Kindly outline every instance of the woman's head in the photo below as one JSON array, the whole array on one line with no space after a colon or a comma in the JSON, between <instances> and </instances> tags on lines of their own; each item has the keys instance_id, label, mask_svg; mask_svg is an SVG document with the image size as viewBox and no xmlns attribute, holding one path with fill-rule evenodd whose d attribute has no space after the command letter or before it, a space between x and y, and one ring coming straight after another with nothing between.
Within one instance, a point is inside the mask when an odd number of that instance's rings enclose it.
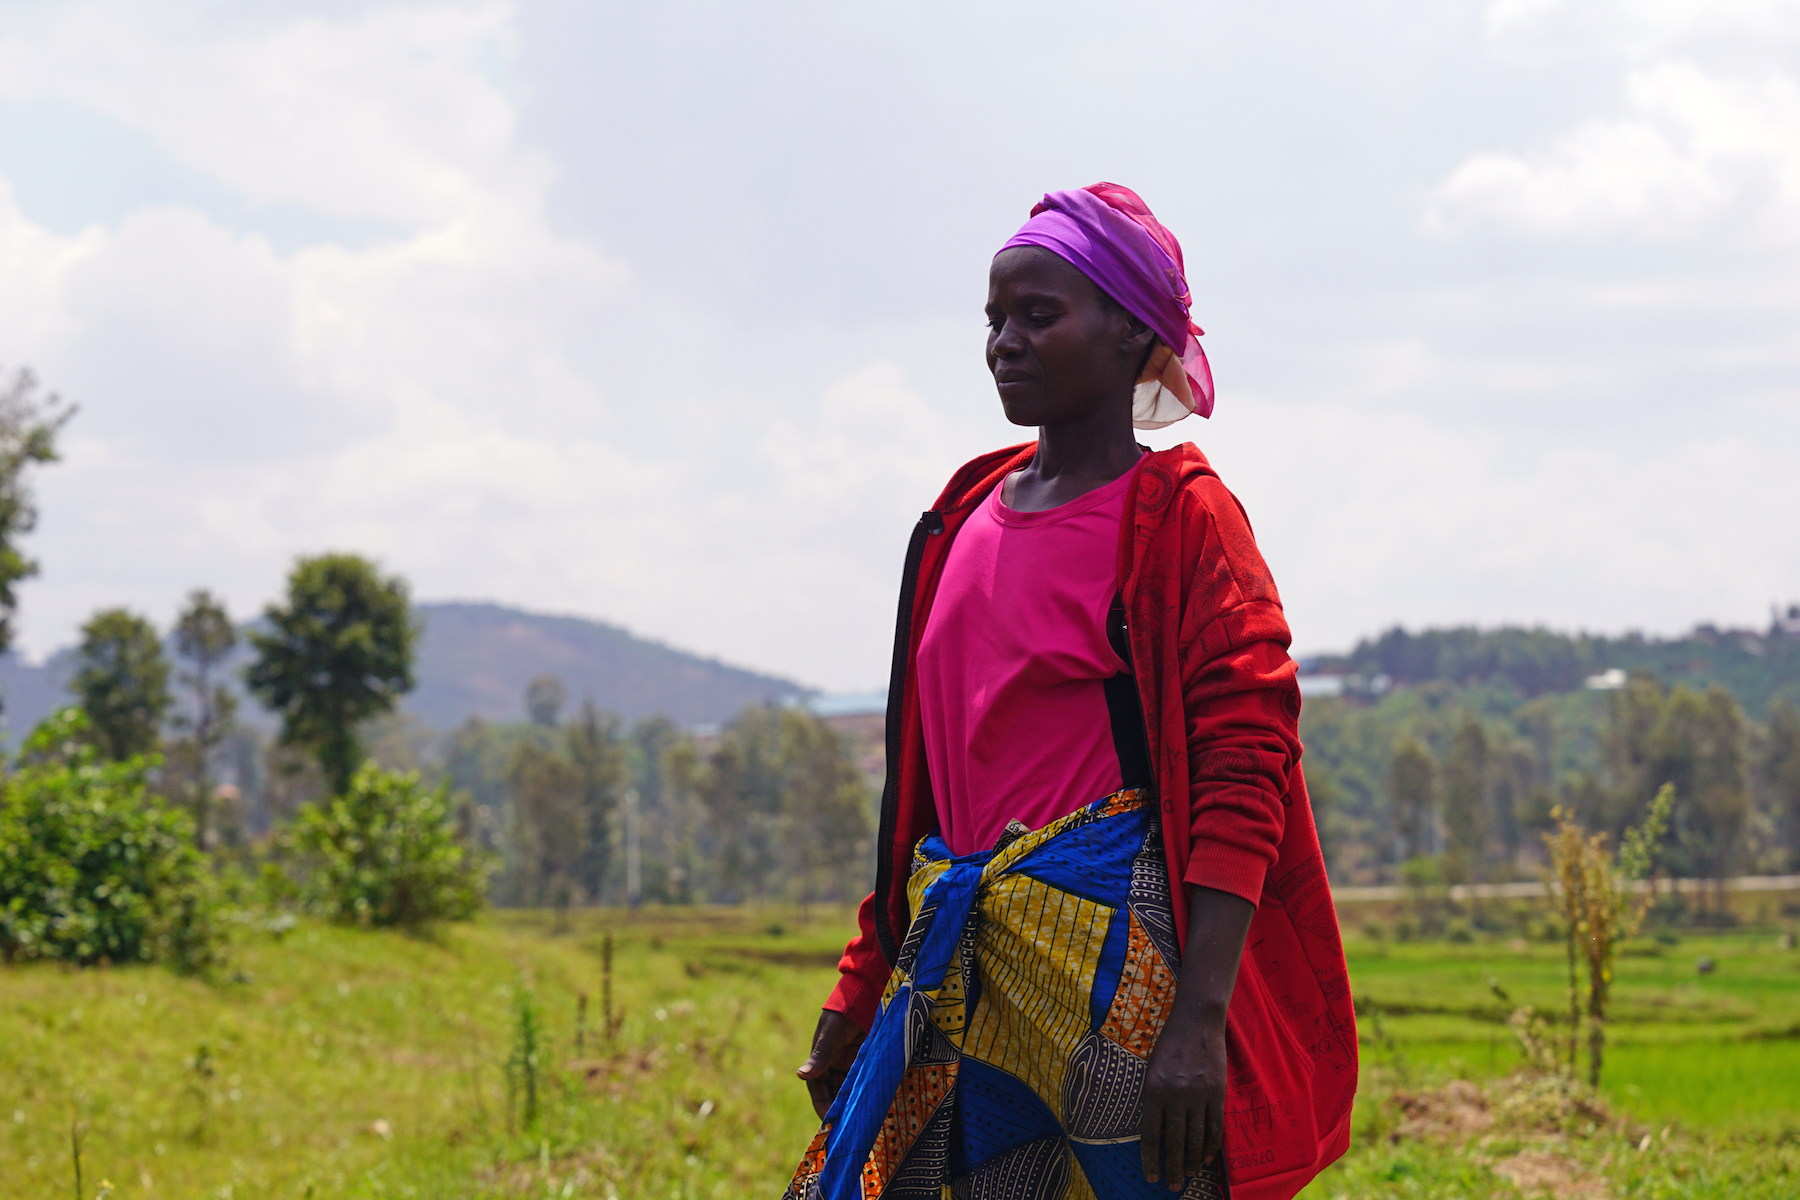
<instances>
[{"instance_id":1,"label":"woman's head","mask_svg":"<svg viewBox=\"0 0 1800 1200\"><path fill-rule=\"evenodd\" d=\"M1126 310L1067 260L1040 246L1015 246L1004 250L993 259L986 311L989 329L986 354L1008 420L1026 426L1065 425L1115 408L1121 421L1129 419L1135 385L1158 340L1154 330Z\"/></svg>"},{"instance_id":2,"label":"woman's head","mask_svg":"<svg viewBox=\"0 0 1800 1200\"><path fill-rule=\"evenodd\" d=\"M1200 330L1189 319L1190 298L1179 244L1136 194L1118 184L1100 183L1081 190L1050 193L1032 211L1030 219L996 256L990 274L988 357L1010 419L1023 424L1023 408L1056 401L1060 413L1081 394L1090 408L1108 408L1118 400L1117 356L1124 353L1138 371L1123 384L1130 421L1139 428L1159 428L1196 411L1210 416L1213 394L1210 370L1199 342ZM1027 367L1003 365L1039 342L1063 364L1053 380L1046 360L1038 393L1025 386ZM1031 326L1029 298L1055 302L1055 322ZM1021 307L1020 346L1008 341L1008 305ZM1082 339L1100 338L1085 350L1094 359L1080 370L1069 356ZM1124 322L1130 333L1123 341L1107 322ZM1090 321L1082 314L1090 307L1099 309ZM1039 321L1050 315L1040 304Z\"/></svg>"}]
</instances>

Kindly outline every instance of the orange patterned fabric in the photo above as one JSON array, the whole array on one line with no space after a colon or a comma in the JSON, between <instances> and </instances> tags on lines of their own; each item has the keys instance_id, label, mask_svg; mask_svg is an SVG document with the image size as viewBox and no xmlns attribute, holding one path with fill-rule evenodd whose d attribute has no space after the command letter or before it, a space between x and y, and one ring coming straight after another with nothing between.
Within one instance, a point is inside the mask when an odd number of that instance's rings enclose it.
<instances>
[{"instance_id":1,"label":"orange patterned fabric","mask_svg":"<svg viewBox=\"0 0 1800 1200\"><path fill-rule=\"evenodd\" d=\"M922 1064L908 1069L903 1076L894 1100L863 1169L863 1194L870 1200L878 1197L950 1090L956 1078L958 1063ZM807 1159L799 1169L805 1173L811 1163ZM821 1149L821 1166L823 1142L816 1140ZM819 1167L814 1167L810 1174L816 1174Z\"/></svg>"},{"instance_id":2,"label":"orange patterned fabric","mask_svg":"<svg viewBox=\"0 0 1800 1200\"><path fill-rule=\"evenodd\" d=\"M823 1167L826 1158L827 1144L831 1128L830 1122L821 1126L803 1156L799 1171L808 1176L816 1176Z\"/></svg>"},{"instance_id":3,"label":"orange patterned fabric","mask_svg":"<svg viewBox=\"0 0 1800 1200\"><path fill-rule=\"evenodd\" d=\"M1148 1060L1173 1005L1176 979L1142 924L1131 914L1125 962L1117 991L1100 1030L1101 1034L1140 1058Z\"/></svg>"}]
</instances>

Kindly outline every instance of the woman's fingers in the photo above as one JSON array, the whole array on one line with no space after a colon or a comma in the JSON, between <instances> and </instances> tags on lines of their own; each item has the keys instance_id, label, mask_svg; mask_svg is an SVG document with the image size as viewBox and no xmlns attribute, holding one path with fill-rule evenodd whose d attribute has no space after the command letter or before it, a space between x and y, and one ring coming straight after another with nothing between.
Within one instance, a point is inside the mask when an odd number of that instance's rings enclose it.
<instances>
[{"instance_id":1,"label":"woman's fingers","mask_svg":"<svg viewBox=\"0 0 1800 1200\"><path fill-rule=\"evenodd\" d=\"M820 1048L815 1046L813 1053L796 1071L796 1075L805 1082L812 1106L822 1121L834 1098L837 1089L828 1056L820 1054Z\"/></svg>"},{"instance_id":2,"label":"woman's fingers","mask_svg":"<svg viewBox=\"0 0 1800 1200\"><path fill-rule=\"evenodd\" d=\"M1160 1097L1146 1090L1140 1121L1140 1143L1141 1161L1146 1181L1153 1183L1160 1181L1162 1167L1162 1107Z\"/></svg>"},{"instance_id":3,"label":"woman's fingers","mask_svg":"<svg viewBox=\"0 0 1800 1200\"><path fill-rule=\"evenodd\" d=\"M1163 1180L1171 1192L1181 1191L1188 1173L1184 1166L1187 1139L1197 1124L1189 1119L1186 1103L1178 1101L1164 1106L1162 1121L1162 1152L1165 1168Z\"/></svg>"},{"instance_id":4,"label":"woman's fingers","mask_svg":"<svg viewBox=\"0 0 1800 1200\"><path fill-rule=\"evenodd\" d=\"M1146 1089L1140 1129L1142 1165L1147 1182L1165 1182L1173 1190L1179 1190L1185 1180L1215 1161L1223 1150L1222 1123L1222 1095L1203 1091L1166 1096L1159 1090Z\"/></svg>"},{"instance_id":5,"label":"woman's fingers","mask_svg":"<svg viewBox=\"0 0 1800 1200\"><path fill-rule=\"evenodd\" d=\"M1188 1136L1183 1143L1183 1154L1181 1158L1181 1174L1194 1176L1206 1163L1206 1135L1210 1118L1210 1108L1204 1096L1196 1096L1188 1108Z\"/></svg>"},{"instance_id":6,"label":"woman's fingers","mask_svg":"<svg viewBox=\"0 0 1800 1200\"><path fill-rule=\"evenodd\" d=\"M837 1081L829 1078L818 1080L808 1080L807 1086L811 1102L816 1114L821 1121L825 1119L835 1098L838 1089Z\"/></svg>"},{"instance_id":7,"label":"woman's fingers","mask_svg":"<svg viewBox=\"0 0 1800 1200\"><path fill-rule=\"evenodd\" d=\"M832 1010L824 1010L817 1025L808 1058L796 1070L796 1076L806 1083L812 1104L820 1119L824 1119L854 1058L856 1049L862 1038L862 1031L848 1018Z\"/></svg>"}]
</instances>

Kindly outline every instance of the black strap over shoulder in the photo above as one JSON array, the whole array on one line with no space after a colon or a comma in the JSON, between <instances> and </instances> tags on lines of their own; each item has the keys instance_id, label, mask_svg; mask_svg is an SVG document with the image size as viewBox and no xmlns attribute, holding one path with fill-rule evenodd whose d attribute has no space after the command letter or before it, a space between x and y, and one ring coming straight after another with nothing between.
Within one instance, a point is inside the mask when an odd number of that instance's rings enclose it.
<instances>
[{"instance_id":1,"label":"black strap over shoulder","mask_svg":"<svg viewBox=\"0 0 1800 1200\"><path fill-rule=\"evenodd\" d=\"M1114 743L1120 766L1122 788L1151 788L1153 781L1143 710L1134 675L1127 670L1104 681L1104 689ZM1129 669L1132 663L1125 608L1122 595L1116 593L1105 623L1109 643Z\"/></svg>"}]
</instances>

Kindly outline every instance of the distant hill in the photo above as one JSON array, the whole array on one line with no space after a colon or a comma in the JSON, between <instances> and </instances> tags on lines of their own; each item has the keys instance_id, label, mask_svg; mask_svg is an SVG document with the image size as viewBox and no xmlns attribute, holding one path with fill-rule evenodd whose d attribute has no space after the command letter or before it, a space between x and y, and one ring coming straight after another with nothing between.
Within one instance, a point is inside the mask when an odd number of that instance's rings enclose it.
<instances>
[{"instance_id":1,"label":"distant hill","mask_svg":"<svg viewBox=\"0 0 1800 1200\"><path fill-rule=\"evenodd\" d=\"M473 714L498 721L523 719L522 691L534 676L554 673L566 684L572 705L590 697L600 708L631 718L661 713L684 725L724 722L748 704L806 695L807 690L793 681L731 666L634 635L620 627L588 619L534 614L493 604L435 603L417 607L426 627L417 668L418 689L406 698L405 708L433 727L447 729Z\"/></svg>"},{"instance_id":2,"label":"distant hill","mask_svg":"<svg viewBox=\"0 0 1800 1200\"><path fill-rule=\"evenodd\" d=\"M618 626L583 618L537 614L493 604L429 603L416 607L425 627L416 667L417 689L406 697L402 707L431 727L446 731L472 715L502 721L523 719L522 693L528 681L541 674L555 674L565 683L572 705L591 697L598 706L628 719L661 713L684 725L724 722L746 705L807 695L809 691L793 681L731 666L634 635ZM27 665L11 654L0 656L0 688L9 740L14 743L56 706L68 702L68 681L74 669L74 650L64 648L40 666ZM267 714L247 703L242 716L256 724L268 722ZM233 670L240 670L250 656L241 650Z\"/></svg>"},{"instance_id":3,"label":"distant hill","mask_svg":"<svg viewBox=\"0 0 1800 1200\"><path fill-rule=\"evenodd\" d=\"M1723 684L1753 717L1761 718L1775 695L1800 701L1800 611L1791 610L1765 630L1723 629L1704 624L1679 637L1567 635L1540 628L1505 627L1485 630L1472 627L1429 629L1414 634L1399 627L1359 643L1348 656L1322 656L1306 665L1315 672L1341 672L1364 679L1383 675L1390 683L1414 685L1436 681L1460 685L1506 685L1525 697L1581 690L1587 677L1609 670L1651 672L1669 684Z\"/></svg>"},{"instance_id":4,"label":"distant hill","mask_svg":"<svg viewBox=\"0 0 1800 1200\"><path fill-rule=\"evenodd\" d=\"M74 671L74 652L65 648L52 656L41 666L27 665L12 653L0 655L0 701L4 706L0 713L8 743L14 745L53 709L69 702L68 681Z\"/></svg>"}]
</instances>

